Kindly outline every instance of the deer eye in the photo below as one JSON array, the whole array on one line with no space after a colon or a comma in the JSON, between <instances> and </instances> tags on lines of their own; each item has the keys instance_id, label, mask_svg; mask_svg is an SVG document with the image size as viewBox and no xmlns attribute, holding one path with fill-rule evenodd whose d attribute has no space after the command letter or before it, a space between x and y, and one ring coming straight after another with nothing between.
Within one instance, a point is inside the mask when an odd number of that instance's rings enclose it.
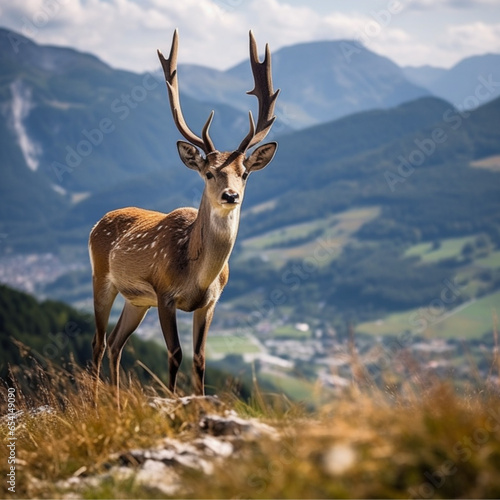
<instances>
[{"instance_id":1,"label":"deer eye","mask_svg":"<svg viewBox=\"0 0 500 500\"><path fill-rule=\"evenodd\" d=\"M244 172L242 175L242 179L245 180L246 180L249 174L247 173L249 172Z\"/></svg>"},{"instance_id":2,"label":"deer eye","mask_svg":"<svg viewBox=\"0 0 500 500\"><path fill-rule=\"evenodd\" d=\"M206 174L206 178L208 179L212 179L214 176L211 172L207 172Z\"/></svg>"}]
</instances>

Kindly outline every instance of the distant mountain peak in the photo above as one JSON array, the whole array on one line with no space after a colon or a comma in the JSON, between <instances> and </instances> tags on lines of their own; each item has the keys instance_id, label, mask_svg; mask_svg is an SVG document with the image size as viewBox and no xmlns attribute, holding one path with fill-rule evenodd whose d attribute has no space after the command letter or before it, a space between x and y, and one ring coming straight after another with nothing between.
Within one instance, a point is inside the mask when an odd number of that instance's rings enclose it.
<instances>
[{"instance_id":1,"label":"distant mountain peak","mask_svg":"<svg viewBox=\"0 0 500 500\"><path fill-rule=\"evenodd\" d=\"M8 30L4 28L0 28L0 55L2 66L15 64L47 71L57 72L61 73L72 68L76 65L81 65L84 59L87 64L104 71L109 71L110 67L96 56L89 53L81 52L72 48L47 45L40 45L28 38L16 32Z\"/></svg>"},{"instance_id":2,"label":"distant mountain peak","mask_svg":"<svg viewBox=\"0 0 500 500\"><path fill-rule=\"evenodd\" d=\"M272 52L273 76L274 87L282 89L277 105L278 118L292 128L299 129L368 109L391 107L405 101L430 94L427 90L408 81L400 68L388 58L378 55L355 41L346 39L305 42L281 48ZM252 81L250 64L246 60L223 72L198 66L180 67L183 76L182 85L184 92L199 99L215 99L244 111L248 110L249 102L245 94Z\"/></svg>"},{"instance_id":3,"label":"distant mountain peak","mask_svg":"<svg viewBox=\"0 0 500 500\"><path fill-rule=\"evenodd\" d=\"M408 67L404 69L406 75L409 79L426 87L434 94L447 100L458 108L471 109L482 105L500 95L500 54L487 53L468 57L462 60L449 69L435 68L430 66L414 67Z\"/></svg>"}]
</instances>

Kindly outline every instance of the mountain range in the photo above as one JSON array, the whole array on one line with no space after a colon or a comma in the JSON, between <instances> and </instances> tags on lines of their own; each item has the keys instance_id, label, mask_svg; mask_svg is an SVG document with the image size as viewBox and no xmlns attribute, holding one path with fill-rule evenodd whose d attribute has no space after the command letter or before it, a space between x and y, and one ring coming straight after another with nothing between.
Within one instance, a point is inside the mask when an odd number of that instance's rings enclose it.
<instances>
[{"instance_id":1,"label":"mountain range","mask_svg":"<svg viewBox=\"0 0 500 500\"><path fill-rule=\"evenodd\" d=\"M136 74L111 68L94 56L66 48L39 45L19 34L0 28L0 64L2 71L0 82L0 157L3 179L0 189L0 233L9 235L9 244L26 249L38 234L37 248L51 246L57 241L56 232L96 220L110 207L126 204L151 205L161 210L168 210L179 204L194 204L199 196L199 184L186 169L180 168L174 141L179 135L172 121L161 73ZM387 59L349 41L333 41L301 44L281 49L273 53L273 74L275 87L282 87L278 110L278 118L270 138L315 124L327 123L337 118L372 109L385 109L431 94L421 83L453 96L452 89L458 91L455 79L464 73L480 74L496 83L497 55L471 58L456 67L433 76L432 82L418 77L426 69L402 69ZM254 99L245 95L252 82L248 60L224 72L205 67L180 64L179 69L184 111L193 129L200 129L211 109L216 109L212 135L219 149L233 148L247 131L247 110L255 106ZM305 135L310 138L321 129L314 128ZM461 78L463 94L467 79Z\"/></svg>"},{"instance_id":2,"label":"mountain range","mask_svg":"<svg viewBox=\"0 0 500 500\"><path fill-rule=\"evenodd\" d=\"M403 70L391 61L347 40L305 43L283 48L272 55L273 71L273 80L276 87L282 87L277 109L278 118L287 125L295 129L333 120L340 117L360 111L376 108L386 108L429 94L427 90L412 83L405 76ZM202 100L215 99L219 102L229 104L244 111L248 108L244 96L251 78L249 64L245 61L226 71L219 71L199 66L181 66L178 71L183 73L183 88L187 94Z\"/></svg>"},{"instance_id":3,"label":"mountain range","mask_svg":"<svg viewBox=\"0 0 500 500\"><path fill-rule=\"evenodd\" d=\"M278 50L273 55L274 86L282 88L278 118L270 138L279 140L279 152L270 167L250 177L230 282L224 296L242 310L272 295L277 283L295 297L293 315L298 321L306 317L322 317L353 313L362 318L424 305L439 296L443 280L461 276L471 295L488 294L500 286L499 270L495 264L500 238L499 160L500 150L500 100L497 96L498 55L471 57L449 70L431 68L403 68L365 49L345 55L351 41L306 43ZM159 73L136 74L111 68L92 55L65 48L40 46L17 34L0 29L0 169L0 232L2 253L57 251L69 247L82 254L90 228L107 210L133 205L164 211L199 202L202 186L200 179L181 164L174 146L179 136L170 114L166 89ZM247 110L257 103L245 94L252 82L248 60L224 72L198 66L179 65L179 76L184 113L193 130L200 130L211 109L216 109L212 135L218 148L234 148L248 130ZM303 280L297 272L314 250L319 237L338 247L314 278ZM455 245L453 252L429 261L418 253L421 245L431 242L435 247ZM50 287L53 294L70 298L74 285L67 288ZM474 263L487 250L493 256L489 265ZM77 278L88 287L88 271ZM285 288L298 279L302 286Z\"/></svg>"}]
</instances>

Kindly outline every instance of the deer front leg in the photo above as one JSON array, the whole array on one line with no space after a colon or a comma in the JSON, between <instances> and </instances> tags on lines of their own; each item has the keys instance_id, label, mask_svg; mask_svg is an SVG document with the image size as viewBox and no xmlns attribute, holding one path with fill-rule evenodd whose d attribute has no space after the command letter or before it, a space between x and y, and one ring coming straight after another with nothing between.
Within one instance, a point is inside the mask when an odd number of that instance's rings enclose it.
<instances>
[{"instance_id":1,"label":"deer front leg","mask_svg":"<svg viewBox=\"0 0 500 500\"><path fill-rule=\"evenodd\" d=\"M205 360L205 348L206 340L209 328L212 321L215 304L215 302L203 308L195 310L193 318L193 384L196 395L204 395Z\"/></svg>"},{"instance_id":2,"label":"deer front leg","mask_svg":"<svg viewBox=\"0 0 500 500\"><path fill-rule=\"evenodd\" d=\"M93 276L93 286L94 304L95 322L96 328L92 343L93 361L94 391L94 400L97 402L98 391L101 366L106 347L106 333L110 312L114 301L118 292L114 286L105 279L101 279L97 276Z\"/></svg>"},{"instance_id":3,"label":"deer front leg","mask_svg":"<svg viewBox=\"0 0 500 500\"><path fill-rule=\"evenodd\" d=\"M120 362L123 348L129 338L142 321L149 308L150 307L139 307L135 306L126 300L120 317L115 327L109 336L108 349L110 364L110 372L112 383L115 387L118 407L119 407L119 381L120 383L119 370Z\"/></svg>"},{"instance_id":4,"label":"deer front leg","mask_svg":"<svg viewBox=\"0 0 500 500\"><path fill-rule=\"evenodd\" d=\"M182 361L182 351L179 338L176 321L176 310L174 302L168 298L158 299L158 310L160 323L165 341L167 346L168 354L169 382L168 388L174 394L176 390L176 381L179 368Z\"/></svg>"}]
</instances>

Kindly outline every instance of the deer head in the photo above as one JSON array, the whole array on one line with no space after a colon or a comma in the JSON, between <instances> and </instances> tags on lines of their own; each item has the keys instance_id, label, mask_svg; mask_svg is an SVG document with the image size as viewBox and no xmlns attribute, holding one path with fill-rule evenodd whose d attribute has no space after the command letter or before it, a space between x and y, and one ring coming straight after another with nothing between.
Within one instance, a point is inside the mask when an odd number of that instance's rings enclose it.
<instances>
[{"instance_id":1,"label":"deer head","mask_svg":"<svg viewBox=\"0 0 500 500\"><path fill-rule=\"evenodd\" d=\"M267 44L263 62L259 61L257 45L252 32L249 33L250 43L250 59L255 88L247 93L257 96L259 104L259 113L256 125L250 110L249 115L249 131L236 150L229 152L218 152L211 138L209 131L214 115L212 111L203 127L201 137L197 136L188 126L184 118L181 108L177 73L178 31L175 30L170 53L167 59L158 49L158 54L165 76L172 114L177 128L187 141L178 141L177 146L180 158L187 167L197 171L205 182L205 194L214 210L221 214L228 213L240 206L243 199L247 177L251 172L263 169L273 158L277 148L277 142L272 142L262 145L247 156L247 151L261 142L266 136L275 120L274 109L279 90L274 91L272 84L270 50Z\"/></svg>"}]
</instances>

